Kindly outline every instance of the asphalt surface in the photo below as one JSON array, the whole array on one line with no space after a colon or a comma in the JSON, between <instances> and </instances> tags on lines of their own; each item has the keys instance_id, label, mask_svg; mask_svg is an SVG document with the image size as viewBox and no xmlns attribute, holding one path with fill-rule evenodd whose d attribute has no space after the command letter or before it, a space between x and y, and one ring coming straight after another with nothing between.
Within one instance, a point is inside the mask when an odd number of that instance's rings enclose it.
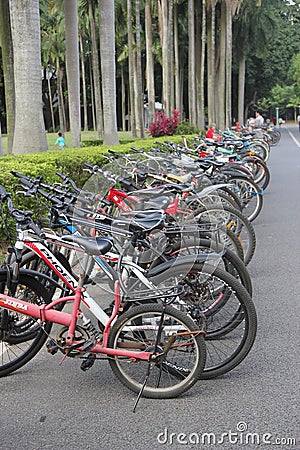
<instances>
[{"instance_id":1,"label":"asphalt surface","mask_svg":"<svg viewBox=\"0 0 300 450\"><path fill-rule=\"evenodd\" d=\"M254 223L258 243L256 252L249 268L253 281L254 293L253 297L257 308L259 323L257 338L254 347L243 363L226 375L218 379L198 382L185 396L171 400L157 400L141 399L136 412L132 412L135 396L115 379L106 361L101 362L85 373L79 369L80 362L68 359L60 366L60 357L47 355L45 348L27 365L10 376L1 379L0 408L1 413L0 450L81 449L136 449L186 448L209 449L255 449L264 448L275 449L300 448L298 431L299 419L299 310L300 274L300 134L297 127L283 127L281 143L272 149L268 165L271 171L271 182L265 193L263 210Z\"/></svg>"}]
</instances>

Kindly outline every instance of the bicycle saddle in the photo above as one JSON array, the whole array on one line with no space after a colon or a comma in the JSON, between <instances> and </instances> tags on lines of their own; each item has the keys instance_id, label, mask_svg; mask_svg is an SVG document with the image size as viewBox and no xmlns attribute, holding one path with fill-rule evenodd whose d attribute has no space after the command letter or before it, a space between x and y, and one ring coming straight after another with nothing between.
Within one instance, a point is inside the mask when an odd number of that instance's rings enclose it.
<instances>
[{"instance_id":1,"label":"bicycle saddle","mask_svg":"<svg viewBox=\"0 0 300 450\"><path fill-rule=\"evenodd\" d=\"M109 237L97 237L93 238L80 236L76 236L71 234L71 235L62 235L62 241L68 242L72 242L78 245L85 250L88 254L97 256L107 254L105 253L109 252L113 245L113 239Z\"/></svg>"}]
</instances>

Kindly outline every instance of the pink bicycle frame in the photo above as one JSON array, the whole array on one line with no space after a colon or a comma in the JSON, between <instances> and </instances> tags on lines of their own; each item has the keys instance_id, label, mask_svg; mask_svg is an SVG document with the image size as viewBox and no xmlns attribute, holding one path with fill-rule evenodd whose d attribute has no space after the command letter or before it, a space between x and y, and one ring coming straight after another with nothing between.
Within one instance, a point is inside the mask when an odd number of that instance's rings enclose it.
<instances>
[{"instance_id":1,"label":"pink bicycle frame","mask_svg":"<svg viewBox=\"0 0 300 450\"><path fill-rule=\"evenodd\" d=\"M47 305L45 304L39 306L31 303L2 294L0 294L0 306L7 309L32 317L39 319L43 322L48 321L68 327L68 333L66 339L66 343L71 346L80 343L74 340L77 319L81 317L81 313L79 308L82 300L82 293L85 289L77 286L75 295L60 298ZM148 361L153 353L141 351L139 352L134 351L108 348L107 345L111 324L115 318L119 310L120 304L120 289L119 282L115 281L115 305L113 313L105 327L103 334L103 339L102 343L96 343L93 348L89 350L89 353L102 354L132 358L132 360L143 360ZM62 311L58 311L53 309L58 303L71 301L75 302L71 313L66 313ZM81 347L76 346L76 350L80 351Z\"/></svg>"}]
</instances>

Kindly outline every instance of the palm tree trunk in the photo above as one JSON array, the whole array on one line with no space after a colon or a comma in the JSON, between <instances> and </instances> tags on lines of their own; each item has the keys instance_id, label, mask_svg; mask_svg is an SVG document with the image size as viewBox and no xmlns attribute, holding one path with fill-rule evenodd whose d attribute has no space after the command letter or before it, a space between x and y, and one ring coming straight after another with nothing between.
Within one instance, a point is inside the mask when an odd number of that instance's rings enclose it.
<instances>
[{"instance_id":1,"label":"palm tree trunk","mask_svg":"<svg viewBox=\"0 0 300 450\"><path fill-rule=\"evenodd\" d=\"M216 40L215 31L216 9L215 11L216 0L211 0L209 4L211 8L210 13L210 19L207 24L207 92L208 114L208 123L210 124L216 122L216 79L215 81L216 75L215 73L216 69Z\"/></svg>"},{"instance_id":2,"label":"palm tree trunk","mask_svg":"<svg viewBox=\"0 0 300 450\"><path fill-rule=\"evenodd\" d=\"M169 0L168 28L168 65L169 69L168 74L169 79L168 80L168 90L169 108L170 116L173 111L175 106L174 93L174 36L174 0Z\"/></svg>"},{"instance_id":3,"label":"palm tree trunk","mask_svg":"<svg viewBox=\"0 0 300 450\"><path fill-rule=\"evenodd\" d=\"M40 27L39 4L39 0L24 0L21 2L10 2L10 12L14 60L15 104L15 123L19 125L14 128L13 151L14 154L37 152L48 150L47 144L42 107L41 47L40 42Z\"/></svg>"},{"instance_id":4,"label":"palm tree trunk","mask_svg":"<svg viewBox=\"0 0 300 450\"><path fill-rule=\"evenodd\" d=\"M1 119L0 122L0 156L1 158L4 154L3 146L2 142L2 138L1 123Z\"/></svg>"},{"instance_id":5,"label":"palm tree trunk","mask_svg":"<svg viewBox=\"0 0 300 450\"><path fill-rule=\"evenodd\" d=\"M244 110L245 109L244 104L245 79L246 67L246 58L244 54L240 59L239 64L238 86L238 120L240 124L244 124L245 123L245 119Z\"/></svg>"},{"instance_id":6,"label":"palm tree trunk","mask_svg":"<svg viewBox=\"0 0 300 450\"><path fill-rule=\"evenodd\" d=\"M161 6L162 28L162 67L163 89L162 100L163 108L167 116L171 115L170 114L170 109L168 91L169 74L168 53L168 0L161 0Z\"/></svg>"},{"instance_id":7,"label":"palm tree trunk","mask_svg":"<svg viewBox=\"0 0 300 450\"><path fill-rule=\"evenodd\" d=\"M136 61L137 69L136 73L137 77L137 102L138 110L137 108L138 126L140 131L140 135L141 139L145 139L144 118L144 98L142 78L141 55L141 51L140 28L140 1L136 0L136 49L137 47L136 54Z\"/></svg>"},{"instance_id":8,"label":"palm tree trunk","mask_svg":"<svg viewBox=\"0 0 300 450\"><path fill-rule=\"evenodd\" d=\"M130 119L130 124L131 134L133 138L137 137L136 125L135 102L134 74L134 67L133 44L132 20L132 9L131 0L127 0L127 21L128 43L128 54L129 76L129 85L130 107L129 115Z\"/></svg>"},{"instance_id":9,"label":"palm tree trunk","mask_svg":"<svg viewBox=\"0 0 300 450\"><path fill-rule=\"evenodd\" d=\"M200 62L199 60L200 66L199 71L197 71L199 74L198 84L199 88L198 87L197 118L197 124L198 128L204 130L205 126L205 109L204 86L205 64L206 37L206 4L205 6L206 1L202 0L202 21L200 47Z\"/></svg>"},{"instance_id":10,"label":"palm tree trunk","mask_svg":"<svg viewBox=\"0 0 300 450\"><path fill-rule=\"evenodd\" d=\"M2 58L4 78L5 94L6 110L7 132L8 137L7 140L7 153L10 154L12 153L13 140L15 124L15 100L14 77L14 70L13 47L10 22L9 0L2 0L0 3L0 39L2 46Z\"/></svg>"},{"instance_id":11,"label":"palm tree trunk","mask_svg":"<svg viewBox=\"0 0 300 450\"><path fill-rule=\"evenodd\" d=\"M92 62L90 58L89 59L89 69L91 84L91 105L92 119L92 123L93 131L95 131L97 130L95 113L95 109L94 92L93 77Z\"/></svg>"},{"instance_id":12,"label":"palm tree trunk","mask_svg":"<svg viewBox=\"0 0 300 450\"><path fill-rule=\"evenodd\" d=\"M80 95L80 85L79 62L78 31L78 4L77 0L70 1L64 0L65 25L66 45L66 66L68 86L68 94L69 114L70 126L72 142L72 146L76 148L80 147L81 133Z\"/></svg>"},{"instance_id":13,"label":"palm tree trunk","mask_svg":"<svg viewBox=\"0 0 300 450\"><path fill-rule=\"evenodd\" d=\"M56 74L57 78L58 100L59 123L59 129L63 134L66 130L66 123L64 107L64 102L62 85L63 71L57 65ZM58 65L58 60L57 63Z\"/></svg>"},{"instance_id":14,"label":"palm tree trunk","mask_svg":"<svg viewBox=\"0 0 300 450\"><path fill-rule=\"evenodd\" d=\"M155 109L155 95L154 72L154 67L152 47L153 43L152 42L152 26L151 7L151 3L150 5L151 0L147 0L145 6L145 23L146 45L146 81L147 85L146 85L148 100L149 124L150 124L154 121Z\"/></svg>"},{"instance_id":15,"label":"palm tree trunk","mask_svg":"<svg viewBox=\"0 0 300 450\"><path fill-rule=\"evenodd\" d=\"M218 128L223 129L225 128L225 103L226 81L226 4L223 0L221 4L220 32L219 57L219 64L217 78L217 124Z\"/></svg>"},{"instance_id":16,"label":"palm tree trunk","mask_svg":"<svg viewBox=\"0 0 300 450\"><path fill-rule=\"evenodd\" d=\"M104 145L117 145L119 142L117 130L116 103L116 88L115 65L115 35L114 12L114 2L103 0L99 0L99 21L100 43L101 66L102 88L103 109L104 127Z\"/></svg>"},{"instance_id":17,"label":"palm tree trunk","mask_svg":"<svg viewBox=\"0 0 300 450\"><path fill-rule=\"evenodd\" d=\"M89 20L91 31L92 53L92 81L94 97L94 111L96 123L96 127L98 135L98 138L102 138L103 134L103 118L102 99L100 83L100 65L99 60L97 40L96 33L96 28L93 3L91 1L89 4Z\"/></svg>"},{"instance_id":18,"label":"palm tree trunk","mask_svg":"<svg viewBox=\"0 0 300 450\"><path fill-rule=\"evenodd\" d=\"M188 62L188 91L189 113L189 119L190 123L196 124L196 96L195 73L195 19L194 0L188 0L188 31L189 39Z\"/></svg>"},{"instance_id":19,"label":"palm tree trunk","mask_svg":"<svg viewBox=\"0 0 300 450\"><path fill-rule=\"evenodd\" d=\"M82 85L83 100L84 120L84 131L88 131L88 122L87 101L86 83L85 68L85 61L83 47L82 36L80 32L79 37L80 51L81 65Z\"/></svg>"},{"instance_id":20,"label":"palm tree trunk","mask_svg":"<svg viewBox=\"0 0 300 450\"><path fill-rule=\"evenodd\" d=\"M46 71L47 77L48 88L49 98L49 104L51 115L52 131L55 132L55 122L53 106L53 101L51 85L51 80L54 72Z\"/></svg>"},{"instance_id":21,"label":"palm tree trunk","mask_svg":"<svg viewBox=\"0 0 300 450\"><path fill-rule=\"evenodd\" d=\"M175 3L174 8L174 65L175 87L175 107L178 111L182 112L182 96L181 92L180 71L179 46L178 41L178 12L177 3Z\"/></svg>"},{"instance_id":22,"label":"palm tree trunk","mask_svg":"<svg viewBox=\"0 0 300 450\"><path fill-rule=\"evenodd\" d=\"M121 67L121 101L122 113L121 111L122 119L122 131L126 131L126 118L125 120L126 112L126 87L124 73L124 69L122 65Z\"/></svg>"}]
</instances>

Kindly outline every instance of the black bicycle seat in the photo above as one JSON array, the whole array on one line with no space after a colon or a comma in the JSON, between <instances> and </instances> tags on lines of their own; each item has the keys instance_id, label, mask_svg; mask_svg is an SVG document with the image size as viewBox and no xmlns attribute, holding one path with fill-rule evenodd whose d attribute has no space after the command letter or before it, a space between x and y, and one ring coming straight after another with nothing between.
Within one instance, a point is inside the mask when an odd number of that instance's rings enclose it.
<instances>
[{"instance_id":1,"label":"black bicycle seat","mask_svg":"<svg viewBox=\"0 0 300 450\"><path fill-rule=\"evenodd\" d=\"M89 237L78 236L72 235L62 235L62 241L75 243L85 250L88 254L97 256L107 254L105 253L109 252L113 245L113 239L109 237L97 237L93 238Z\"/></svg>"}]
</instances>

